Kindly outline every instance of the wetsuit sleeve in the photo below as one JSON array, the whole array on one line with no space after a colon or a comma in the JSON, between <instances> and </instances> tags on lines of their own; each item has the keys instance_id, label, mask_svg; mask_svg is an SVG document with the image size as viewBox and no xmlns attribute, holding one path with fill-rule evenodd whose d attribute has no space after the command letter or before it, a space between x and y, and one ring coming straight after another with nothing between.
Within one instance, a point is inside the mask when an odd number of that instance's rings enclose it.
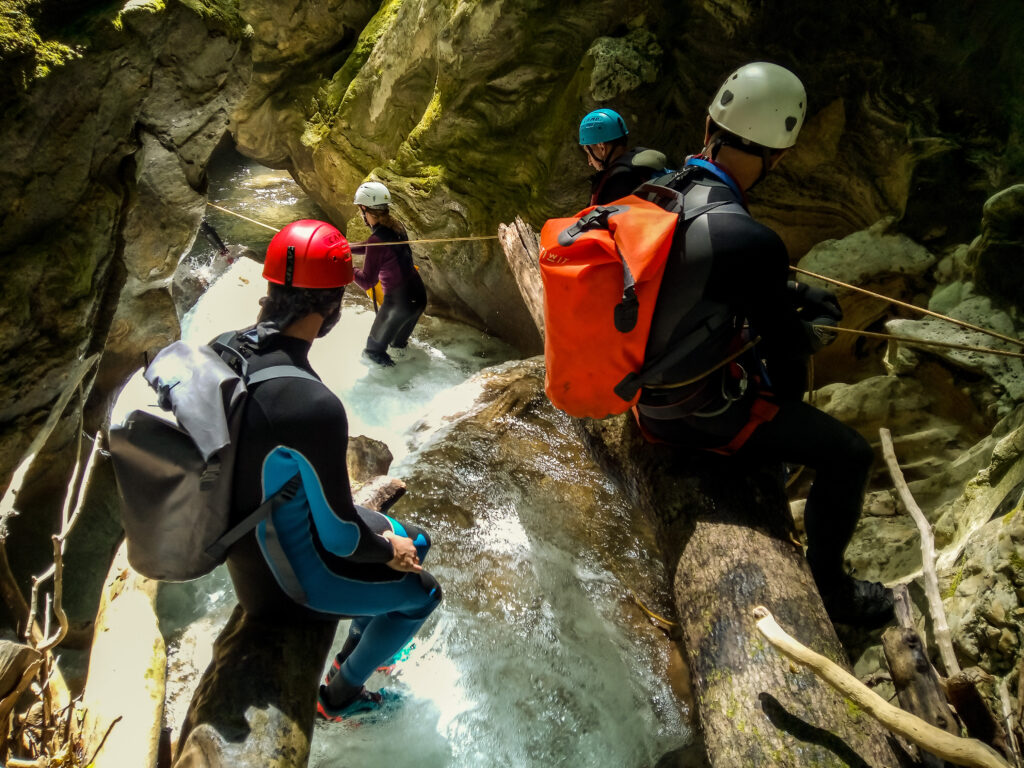
<instances>
[{"instance_id":1,"label":"wetsuit sleeve","mask_svg":"<svg viewBox=\"0 0 1024 768\"><path fill-rule=\"evenodd\" d=\"M360 288L367 290L375 286L379 279L380 268L389 247L381 246L366 248L366 244L383 242L375 233L369 237L365 243L351 246L352 253L365 255L362 268L354 268L354 280Z\"/></svg>"},{"instance_id":2,"label":"wetsuit sleeve","mask_svg":"<svg viewBox=\"0 0 1024 768\"><path fill-rule=\"evenodd\" d=\"M273 433L279 445L265 463L264 472L273 461L288 457L298 466L316 534L322 544L330 553L358 562L389 562L395 554L389 541L373 532L356 512L352 499L346 461L348 433L347 416L339 399L322 384L291 378L285 388L278 391L271 405L275 416L272 423ZM267 395L266 388L259 395Z\"/></svg>"},{"instance_id":3,"label":"wetsuit sleeve","mask_svg":"<svg viewBox=\"0 0 1024 768\"><path fill-rule=\"evenodd\" d=\"M764 359L773 392L782 397L802 397L806 384L807 361L812 351L803 323L793 305L787 286L789 260L785 245L776 233L765 227L759 227L748 264L748 279L743 281L747 291L746 299L747 317L754 333L762 338L758 346L760 357Z\"/></svg>"}]
</instances>

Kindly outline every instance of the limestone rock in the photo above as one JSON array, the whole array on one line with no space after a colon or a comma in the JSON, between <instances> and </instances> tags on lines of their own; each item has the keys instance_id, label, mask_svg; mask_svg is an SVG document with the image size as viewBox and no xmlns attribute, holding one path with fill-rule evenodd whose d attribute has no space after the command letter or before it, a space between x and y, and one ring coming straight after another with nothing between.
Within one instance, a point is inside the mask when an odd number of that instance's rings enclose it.
<instances>
[{"instance_id":1,"label":"limestone rock","mask_svg":"<svg viewBox=\"0 0 1024 768\"><path fill-rule=\"evenodd\" d=\"M827 240L813 247L797 264L802 269L905 301L910 301L924 283L925 276L936 261L935 256L906 236L894 231L892 220L880 220L866 230L856 232L838 240ZM883 344L848 334L841 334L838 339L815 356L815 376L818 383L857 379L866 361L879 354ZM848 289L840 288L800 275L799 281L827 288L837 295L843 309L843 328L867 329L886 315L889 310L887 303Z\"/></svg>"},{"instance_id":2,"label":"limestone rock","mask_svg":"<svg viewBox=\"0 0 1024 768\"><path fill-rule=\"evenodd\" d=\"M205 161L223 133L233 101L241 95L248 63L247 43L212 12L201 18L187 4L134 4L77 20L74 55L41 70L20 89L3 95L6 118L0 132L6 172L0 187L0 248L4 253L5 280L0 281L0 346L5 362L0 381L0 426L0 481L2 485L61 386L65 370L89 351L103 350L119 304L122 284L128 283L125 305L138 296L138 306L123 308L109 358L102 364L92 427L104 417L105 405L146 342L173 336L177 325L170 299L152 296L143 282L167 280L177 264L174 250L188 244L194 235ZM56 4L34 4L28 12L42 15L47 30L65 30L73 19L53 17ZM91 377L83 390L87 397L94 383Z\"/></svg>"},{"instance_id":3,"label":"limestone rock","mask_svg":"<svg viewBox=\"0 0 1024 768\"><path fill-rule=\"evenodd\" d=\"M1001 191L986 202L983 211L981 234L972 244L968 258L973 265L979 288L985 293L1016 306L1024 306L1024 184L1019 184Z\"/></svg>"},{"instance_id":4,"label":"limestone rock","mask_svg":"<svg viewBox=\"0 0 1024 768\"><path fill-rule=\"evenodd\" d=\"M1024 553L1024 515L1020 513L1019 494L1011 499L1016 502L1010 512L989 522L977 532L964 551L960 562L940 575L940 583L951 595L944 601L957 653L967 663L976 664L991 674L1004 675L1013 669L1020 654L1021 642L1024 637Z\"/></svg>"},{"instance_id":5,"label":"limestone rock","mask_svg":"<svg viewBox=\"0 0 1024 768\"><path fill-rule=\"evenodd\" d=\"M361 483L378 476L386 476L394 456L384 442L361 435L349 437L347 452L347 463L350 479L354 483Z\"/></svg>"}]
</instances>

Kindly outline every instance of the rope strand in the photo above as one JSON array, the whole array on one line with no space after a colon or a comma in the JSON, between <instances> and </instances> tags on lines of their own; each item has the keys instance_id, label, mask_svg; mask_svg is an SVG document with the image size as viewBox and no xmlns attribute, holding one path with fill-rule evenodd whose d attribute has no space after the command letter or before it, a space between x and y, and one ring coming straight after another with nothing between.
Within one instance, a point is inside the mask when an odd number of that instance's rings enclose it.
<instances>
[{"instance_id":1,"label":"rope strand","mask_svg":"<svg viewBox=\"0 0 1024 768\"><path fill-rule=\"evenodd\" d=\"M469 241L498 240L498 235L490 235L488 236L472 236L441 238L418 239L414 240L402 241L406 244L441 243ZM213 208L278 233L280 229L261 222L207 201L207 205ZM390 242L378 242L374 243L358 244L362 247L376 247L394 245Z\"/></svg>"},{"instance_id":2,"label":"rope strand","mask_svg":"<svg viewBox=\"0 0 1024 768\"><path fill-rule=\"evenodd\" d=\"M1015 352L949 342L925 340L911 337L832 326L817 326L825 330L843 333L860 335L874 338L899 341L911 344L940 347L991 354L1002 356L1024 359L1024 353Z\"/></svg>"},{"instance_id":3,"label":"rope strand","mask_svg":"<svg viewBox=\"0 0 1024 768\"><path fill-rule=\"evenodd\" d=\"M876 298L916 312L950 322L964 328L980 332L1011 343L1020 347L1024 347L1024 341L1001 334L995 331L978 326L923 308L831 278L793 266L789 266L792 271L822 280L826 282Z\"/></svg>"}]
</instances>

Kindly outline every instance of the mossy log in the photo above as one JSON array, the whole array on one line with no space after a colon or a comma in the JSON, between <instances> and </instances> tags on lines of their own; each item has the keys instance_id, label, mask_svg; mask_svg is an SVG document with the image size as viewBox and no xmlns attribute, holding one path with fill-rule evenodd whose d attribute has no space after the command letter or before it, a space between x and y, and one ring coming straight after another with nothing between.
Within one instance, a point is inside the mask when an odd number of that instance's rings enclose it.
<instances>
[{"instance_id":1,"label":"mossy log","mask_svg":"<svg viewBox=\"0 0 1024 768\"><path fill-rule=\"evenodd\" d=\"M766 765L776 766L897 766L887 731L806 670L793 667L765 643L756 630L752 612L757 605L767 605L791 634L812 644L835 663L848 668L846 655L825 612L800 548L791 539L792 527L779 467L749 467L736 460L645 443L630 415L612 419L579 422L581 436L601 464L625 488L640 511L653 517L660 527L662 554L674 577L675 601L692 675L700 721L711 766Z\"/></svg>"},{"instance_id":2,"label":"mossy log","mask_svg":"<svg viewBox=\"0 0 1024 768\"><path fill-rule=\"evenodd\" d=\"M845 653L826 614L799 546L792 539L792 524L781 478L781 467L756 468L704 452L689 452L644 442L631 415L598 421L576 421L580 436L600 465L621 485L641 513L651 516L660 530L662 555L674 579L675 599L692 676L699 717L711 766L770 765L776 768L804 766L897 766L888 733L807 671L794 668L761 640L752 617L755 606L767 605L791 633L817 647L842 666L847 666ZM503 240L507 258L529 306L537 306L539 280L520 276L531 269L539 271L535 238L521 236ZM539 326L543 313L533 312Z\"/></svg>"},{"instance_id":3,"label":"mossy log","mask_svg":"<svg viewBox=\"0 0 1024 768\"><path fill-rule=\"evenodd\" d=\"M80 734L85 755L94 756L90 765L100 768L122 768L129 765L143 768L156 765L162 718L166 675L166 648L159 627L155 604L158 583L135 572L128 563L126 545L122 543L109 570L97 616L86 685L83 696L85 715Z\"/></svg>"}]
</instances>

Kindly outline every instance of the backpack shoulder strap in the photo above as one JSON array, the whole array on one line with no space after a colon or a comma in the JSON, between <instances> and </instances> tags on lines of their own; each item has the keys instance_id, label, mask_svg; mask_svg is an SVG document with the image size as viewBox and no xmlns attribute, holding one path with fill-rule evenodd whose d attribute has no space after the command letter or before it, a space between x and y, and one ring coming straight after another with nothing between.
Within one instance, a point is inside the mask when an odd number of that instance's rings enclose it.
<instances>
[{"instance_id":1,"label":"backpack shoulder strap","mask_svg":"<svg viewBox=\"0 0 1024 768\"><path fill-rule=\"evenodd\" d=\"M294 365L279 365L268 367L255 372L246 377L247 386L251 387L269 380L279 378L298 378L322 383L320 379L314 375Z\"/></svg>"},{"instance_id":2,"label":"backpack shoulder strap","mask_svg":"<svg viewBox=\"0 0 1024 768\"><path fill-rule=\"evenodd\" d=\"M730 200L698 204L689 196L669 187L648 183L637 189L637 195L679 215L679 222L674 249L682 248L688 277L678 289L671 306L671 316L657 326L652 325L647 350L655 352L639 372L628 374L615 388L616 395L630 401L639 389L679 363L696 350L709 336L718 323L712 321L719 313L717 307L707 306L701 300L712 266L710 249L693 247L691 225L697 219L714 210L734 203ZM695 324L702 329L707 325L707 333L678 338L679 329Z\"/></svg>"}]
</instances>

